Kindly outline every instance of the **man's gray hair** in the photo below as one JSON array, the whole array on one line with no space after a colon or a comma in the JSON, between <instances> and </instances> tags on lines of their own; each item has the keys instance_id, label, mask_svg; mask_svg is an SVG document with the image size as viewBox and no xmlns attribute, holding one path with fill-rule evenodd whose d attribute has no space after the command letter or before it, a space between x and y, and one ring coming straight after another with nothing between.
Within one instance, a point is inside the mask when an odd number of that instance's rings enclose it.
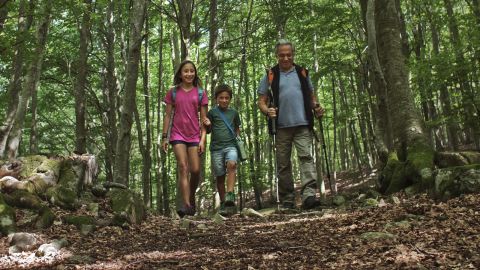
<instances>
[{"instance_id":1,"label":"man's gray hair","mask_svg":"<svg viewBox=\"0 0 480 270\"><path fill-rule=\"evenodd\" d=\"M295 52L295 48L292 42L289 41L285 39L282 39L278 40L278 41L275 46L275 55L279 54L278 53L278 48L283 45L289 45L292 49L292 54L296 53Z\"/></svg>"}]
</instances>

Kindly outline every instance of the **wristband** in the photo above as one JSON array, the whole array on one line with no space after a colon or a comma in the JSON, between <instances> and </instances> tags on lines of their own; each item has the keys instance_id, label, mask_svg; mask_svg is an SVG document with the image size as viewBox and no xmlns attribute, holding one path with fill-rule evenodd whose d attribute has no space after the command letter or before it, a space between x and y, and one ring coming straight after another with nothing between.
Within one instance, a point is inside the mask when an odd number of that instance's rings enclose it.
<instances>
[{"instance_id":1,"label":"wristband","mask_svg":"<svg viewBox=\"0 0 480 270\"><path fill-rule=\"evenodd\" d=\"M167 138L167 134L165 133L162 134L162 139L166 139Z\"/></svg>"}]
</instances>

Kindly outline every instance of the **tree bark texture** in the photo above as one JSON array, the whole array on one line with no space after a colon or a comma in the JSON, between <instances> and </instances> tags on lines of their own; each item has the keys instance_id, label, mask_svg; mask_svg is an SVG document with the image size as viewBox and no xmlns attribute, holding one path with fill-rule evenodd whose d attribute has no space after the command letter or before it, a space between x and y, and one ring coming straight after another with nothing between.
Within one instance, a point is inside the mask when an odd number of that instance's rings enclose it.
<instances>
[{"instance_id":1,"label":"tree bark texture","mask_svg":"<svg viewBox=\"0 0 480 270\"><path fill-rule=\"evenodd\" d=\"M104 101L106 113L105 112L106 119L105 150L106 154L105 161L106 178L108 182L113 181L113 166L116 154L115 153L115 149L118 136L117 129L117 103L119 88L116 74L115 61L115 40L114 19L115 1L110 0L107 7L104 30L103 45L106 55L105 79L106 85L104 88Z\"/></svg>"},{"instance_id":2,"label":"tree bark texture","mask_svg":"<svg viewBox=\"0 0 480 270\"><path fill-rule=\"evenodd\" d=\"M381 162L386 162L388 154L387 153L393 149L393 139L391 121L388 113L387 90L387 84L384 73L381 67L379 59L376 35L377 37L377 31L375 23L376 19L375 10L375 0L368 0L366 11L366 20L368 39L368 48L372 82L372 86L376 94L377 106L376 113L377 111L376 120L377 118L376 127L377 138L376 144Z\"/></svg>"},{"instance_id":3,"label":"tree bark texture","mask_svg":"<svg viewBox=\"0 0 480 270\"><path fill-rule=\"evenodd\" d=\"M12 76L10 80L7 92L8 99L8 103L5 117L0 127L0 157L4 157L6 149L7 140L15 119L16 112L18 107L19 97L22 86L22 80L24 61L26 50L26 40L33 16L31 14L27 20L27 0L21 0L19 3L19 16L17 26L17 33L15 49L15 54L12 66Z\"/></svg>"},{"instance_id":4,"label":"tree bark texture","mask_svg":"<svg viewBox=\"0 0 480 270\"><path fill-rule=\"evenodd\" d=\"M174 6L175 13L176 17L176 21L179 27L181 35L181 61L189 58L189 51L191 44L191 40L192 36L191 33L190 26L192 19L194 7L194 0L176 0L177 5L179 10Z\"/></svg>"},{"instance_id":5,"label":"tree bark texture","mask_svg":"<svg viewBox=\"0 0 480 270\"><path fill-rule=\"evenodd\" d=\"M130 30L127 66L126 73L125 92L122 101L118 137L116 148L114 175L114 181L128 186L130 152L131 148L131 130L133 119L133 115L135 107L136 91L136 85L138 77L139 61L141 50L142 36L142 32L144 24L145 15L145 11L147 4L147 0L138 0L133 2L133 5L131 13Z\"/></svg>"},{"instance_id":6,"label":"tree bark texture","mask_svg":"<svg viewBox=\"0 0 480 270\"><path fill-rule=\"evenodd\" d=\"M408 82L408 72L402 50L399 28L395 6L395 0L377 0L375 7L375 24L377 31L378 54L381 67L384 71L387 88L388 111L392 125L393 136L395 144L395 152L392 152L383 172L384 182L383 189L388 193L395 192L410 185L417 185L423 188L431 187L433 183L432 171L433 165L433 148L429 145L427 136L424 131L423 121L415 106Z\"/></svg>"},{"instance_id":7,"label":"tree bark texture","mask_svg":"<svg viewBox=\"0 0 480 270\"><path fill-rule=\"evenodd\" d=\"M210 96L214 98L214 89L216 85L218 77L218 52L217 48L218 32L217 8L217 0L210 0L210 14L209 23L210 27L209 34L209 48L208 52L209 70L209 74Z\"/></svg>"},{"instance_id":8,"label":"tree bark texture","mask_svg":"<svg viewBox=\"0 0 480 270\"><path fill-rule=\"evenodd\" d=\"M30 133L29 148L29 152L32 156L33 155L38 153L38 140L37 119L37 109L38 105L37 94L37 90L32 93L30 109L31 114Z\"/></svg>"},{"instance_id":9,"label":"tree bark texture","mask_svg":"<svg viewBox=\"0 0 480 270\"><path fill-rule=\"evenodd\" d=\"M88 49L90 33L90 24L91 0L84 0L81 9L83 11L81 24L79 25L80 43L78 54L77 69L77 73L74 94L75 92L75 133L76 137L75 144L75 152L80 155L86 153L87 130L86 117L86 98L85 91L87 82L88 70Z\"/></svg>"},{"instance_id":10,"label":"tree bark texture","mask_svg":"<svg viewBox=\"0 0 480 270\"><path fill-rule=\"evenodd\" d=\"M10 6L9 6L11 1L9 0L0 0L0 33L2 32L4 28L4 24L8 17L8 14ZM0 52L3 51L1 50L3 46L1 44L0 47Z\"/></svg>"},{"instance_id":11,"label":"tree bark texture","mask_svg":"<svg viewBox=\"0 0 480 270\"><path fill-rule=\"evenodd\" d=\"M383 68L388 89L387 91L388 113L391 118L394 140L397 145L410 142L417 138L425 139L425 135L423 131L423 124L414 103L412 94L409 87L407 66L405 64L405 59L402 50L399 29L396 18L397 14L394 0L376 0L377 4L375 7L375 20L377 32L376 36L377 40L380 65Z\"/></svg>"},{"instance_id":12,"label":"tree bark texture","mask_svg":"<svg viewBox=\"0 0 480 270\"><path fill-rule=\"evenodd\" d=\"M12 128L9 134L7 142L7 152L8 158L16 158L22 135L22 131L29 101L34 91L37 91L40 75L42 68L43 58L46 46L52 6L52 0L45 0L42 10L41 19L38 23L36 33L36 42L34 51L31 62L28 67L26 78L21 91L15 116L15 120Z\"/></svg>"},{"instance_id":13,"label":"tree bark texture","mask_svg":"<svg viewBox=\"0 0 480 270\"><path fill-rule=\"evenodd\" d=\"M151 134L152 132L150 122L150 90L149 73L150 73L148 57L149 53L149 15L147 12L145 20L145 27L146 31L144 46L144 53L143 84L143 90L145 113L145 146L144 151L142 151L143 162L142 173L143 193L144 203L148 206L146 207L151 207L152 186L151 179L151 175L150 171L152 166L152 160L151 153L152 143ZM143 140L143 137L139 137L139 140Z\"/></svg>"}]
</instances>

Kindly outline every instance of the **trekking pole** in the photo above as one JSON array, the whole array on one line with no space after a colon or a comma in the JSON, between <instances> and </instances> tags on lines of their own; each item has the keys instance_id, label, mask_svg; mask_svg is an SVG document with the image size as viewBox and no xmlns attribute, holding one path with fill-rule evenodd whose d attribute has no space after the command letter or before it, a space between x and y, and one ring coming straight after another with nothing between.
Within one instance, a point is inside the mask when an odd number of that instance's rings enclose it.
<instances>
[{"instance_id":1,"label":"trekking pole","mask_svg":"<svg viewBox=\"0 0 480 270\"><path fill-rule=\"evenodd\" d=\"M329 159L327 153L327 152L324 133L322 117L321 119L320 117L319 121L322 144L323 152L325 159L327 175L328 180L329 184L330 190L332 193L332 194L336 194L336 184L334 189L334 185L332 185L331 174L330 176Z\"/></svg>"},{"instance_id":2,"label":"trekking pole","mask_svg":"<svg viewBox=\"0 0 480 270\"><path fill-rule=\"evenodd\" d=\"M276 123L275 118L272 118L271 121L272 121L271 128L272 126L272 130L273 148L272 146L274 161L275 178L276 194L276 198L277 208L278 212L280 210L279 191L278 169L277 163L276 152ZM269 106L275 108L273 100L273 98L272 98L271 106Z\"/></svg>"}]
</instances>

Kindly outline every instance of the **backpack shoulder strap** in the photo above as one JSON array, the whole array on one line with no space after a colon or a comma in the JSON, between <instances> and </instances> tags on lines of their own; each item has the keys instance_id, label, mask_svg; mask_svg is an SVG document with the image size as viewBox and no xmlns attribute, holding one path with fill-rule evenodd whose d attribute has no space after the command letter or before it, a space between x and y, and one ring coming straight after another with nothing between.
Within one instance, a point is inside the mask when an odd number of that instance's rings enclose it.
<instances>
[{"instance_id":1,"label":"backpack shoulder strap","mask_svg":"<svg viewBox=\"0 0 480 270\"><path fill-rule=\"evenodd\" d=\"M198 87L198 98L199 106L201 106L201 103L203 98L204 90L200 87Z\"/></svg>"},{"instance_id":2,"label":"backpack shoulder strap","mask_svg":"<svg viewBox=\"0 0 480 270\"><path fill-rule=\"evenodd\" d=\"M272 83L274 79L274 73L272 69L268 69L268 72L267 76L269 85L271 86Z\"/></svg>"},{"instance_id":3,"label":"backpack shoulder strap","mask_svg":"<svg viewBox=\"0 0 480 270\"><path fill-rule=\"evenodd\" d=\"M307 78L308 74L308 71L304 68L302 66L301 71L301 73L304 78Z\"/></svg>"},{"instance_id":4,"label":"backpack shoulder strap","mask_svg":"<svg viewBox=\"0 0 480 270\"><path fill-rule=\"evenodd\" d=\"M174 86L172 90L172 100L174 106L175 104L176 94L177 90L177 86Z\"/></svg>"}]
</instances>

